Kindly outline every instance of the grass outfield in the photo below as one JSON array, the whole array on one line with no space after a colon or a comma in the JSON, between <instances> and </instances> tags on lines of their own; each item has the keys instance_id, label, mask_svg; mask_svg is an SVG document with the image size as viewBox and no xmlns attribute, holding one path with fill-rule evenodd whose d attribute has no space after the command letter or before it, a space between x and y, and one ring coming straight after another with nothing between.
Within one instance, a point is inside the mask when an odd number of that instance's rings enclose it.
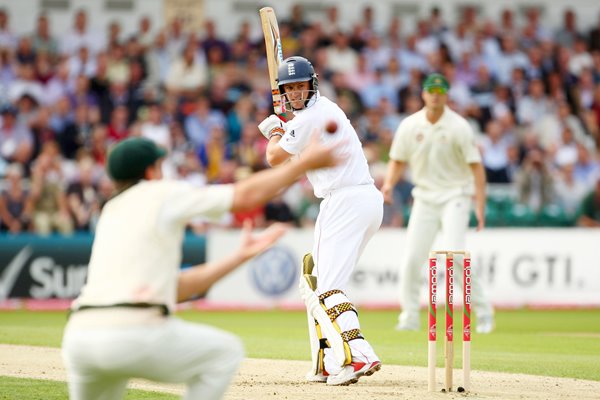
<instances>
[{"instance_id":1,"label":"grass outfield","mask_svg":"<svg viewBox=\"0 0 600 400\"><path fill-rule=\"evenodd\" d=\"M61 382L49 381L45 380L23 379L8 377L2 377L0 380L0 400L15 400L19 399L38 400L64 400L68 398L67 384ZM129 389L126 393L124 400L169 400L180 399L180 396L168 394Z\"/></svg>"},{"instance_id":2,"label":"grass outfield","mask_svg":"<svg viewBox=\"0 0 600 400\"><path fill-rule=\"evenodd\" d=\"M498 312L496 318L497 329L490 335L473 334L472 351L472 369L585 379L600 381L600 309L588 310L519 310ZM235 333L243 339L248 357L305 360L309 359L305 312L270 311L266 312L223 312L185 311L177 314L183 319L207 323ZM367 311L361 312L362 333L372 344L384 363L391 364L425 366L427 358L426 330L419 332L398 332L393 330L398 313L391 311ZM65 312L43 312L9 311L0 313L0 343L59 347L66 316ZM38 390L43 393L51 386L64 393L55 398L65 398L66 386L60 383L3 378L0 384L0 393L12 393L19 390ZM463 324L457 319L455 342L456 367L461 365L461 337L457 334ZM150 398L144 392L131 390L126 399L141 399ZM438 355L443 354L442 332L438 332ZM177 398L170 395L159 395L152 393L153 398L168 399ZM21 398L38 398L34 392L26 392ZM443 326L441 309L438 315L438 325ZM425 313L422 313L422 326L426 326ZM443 362L442 357L438 357L439 367ZM0 394L0 400L7 398Z\"/></svg>"}]
</instances>

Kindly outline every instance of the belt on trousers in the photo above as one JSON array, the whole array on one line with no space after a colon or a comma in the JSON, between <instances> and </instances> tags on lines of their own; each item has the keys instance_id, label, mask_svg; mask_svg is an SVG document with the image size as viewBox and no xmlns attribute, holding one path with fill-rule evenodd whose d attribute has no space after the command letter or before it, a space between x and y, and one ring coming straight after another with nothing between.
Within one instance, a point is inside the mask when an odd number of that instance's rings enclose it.
<instances>
[{"instance_id":1,"label":"belt on trousers","mask_svg":"<svg viewBox=\"0 0 600 400\"><path fill-rule=\"evenodd\" d=\"M142 309L153 308L158 308L163 316L167 316L171 313L168 308L165 304L143 303L115 303L117 304L101 305L83 305L69 311L69 316L73 313L80 311L94 309L122 308L138 308Z\"/></svg>"}]
</instances>

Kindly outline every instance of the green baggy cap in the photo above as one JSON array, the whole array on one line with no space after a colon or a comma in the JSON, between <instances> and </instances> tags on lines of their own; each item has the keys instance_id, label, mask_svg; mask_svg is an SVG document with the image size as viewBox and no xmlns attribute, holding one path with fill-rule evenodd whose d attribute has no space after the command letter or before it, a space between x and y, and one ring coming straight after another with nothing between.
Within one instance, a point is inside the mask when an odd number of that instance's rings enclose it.
<instances>
[{"instance_id":1,"label":"green baggy cap","mask_svg":"<svg viewBox=\"0 0 600 400\"><path fill-rule=\"evenodd\" d=\"M117 180L129 180L142 179L146 168L152 165L159 159L166 155L166 151L162 148L158 146L152 141L148 139L140 137L136 137L126 139L116 144L108 155L107 170L112 179Z\"/></svg>"},{"instance_id":2,"label":"green baggy cap","mask_svg":"<svg viewBox=\"0 0 600 400\"><path fill-rule=\"evenodd\" d=\"M442 88L447 91L450 87L449 83L446 78L442 75L438 73L433 73L428 75L423 84L423 89L426 90L433 88Z\"/></svg>"}]
</instances>

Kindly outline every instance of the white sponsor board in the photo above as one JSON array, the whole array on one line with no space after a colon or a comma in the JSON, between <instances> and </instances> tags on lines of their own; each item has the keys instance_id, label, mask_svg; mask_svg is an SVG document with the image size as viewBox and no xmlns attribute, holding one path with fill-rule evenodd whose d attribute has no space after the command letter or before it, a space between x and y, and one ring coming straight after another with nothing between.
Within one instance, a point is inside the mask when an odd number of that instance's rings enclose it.
<instances>
[{"instance_id":1,"label":"white sponsor board","mask_svg":"<svg viewBox=\"0 0 600 400\"><path fill-rule=\"evenodd\" d=\"M481 232L469 232L467 239L468 249L472 254L472 265L475 279L479 279L494 305L505 307L534 306L600 306L600 260L597 255L600 244L600 231L596 229L489 229ZM312 229L291 230L275 247L242 267L210 289L207 300L223 305L256 307L299 306L301 302L297 287L302 257L312 247ZM358 305L389 307L398 304L399 261L403 251L406 237L404 229L382 229L375 235L366 248L346 290L351 299ZM208 261L225 256L238 245L239 232L213 232L208 236L207 251ZM422 304L426 304L426 262L423 266ZM444 265L440 259L439 272L443 277ZM441 281L438 288L445 288ZM458 297L454 303L460 304ZM443 301L442 295L437 298Z\"/></svg>"}]
</instances>

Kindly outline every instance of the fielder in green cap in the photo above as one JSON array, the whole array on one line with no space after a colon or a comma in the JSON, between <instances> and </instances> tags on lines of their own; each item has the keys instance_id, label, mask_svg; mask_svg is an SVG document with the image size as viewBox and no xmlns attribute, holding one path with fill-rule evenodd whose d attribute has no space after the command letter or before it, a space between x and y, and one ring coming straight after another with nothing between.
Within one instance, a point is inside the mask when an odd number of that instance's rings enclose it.
<instances>
[{"instance_id":1,"label":"fielder in green cap","mask_svg":"<svg viewBox=\"0 0 600 400\"><path fill-rule=\"evenodd\" d=\"M474 132L467 120L448 106L450 84L444 76L438 73L428 75L423 84L422 97L424 104L423 109L403 119L396 131L390 150L387 173L381 189L386 202L392 203L395 184L404 176L406 168L410 168L413 187L412 194L414 200L405 238L407 245L400 263L400 277L399 297L402 309L397 326L398 330L420 330L420 320L419 316L422 268L439 232L442 237L440 248L456 251L468 249L466 238L472 208L477 220L477 231L485 227L485 200L486 178ZM474 310L477 318L476 329L477 333L490 333L494 328L494 310L480 280L474 279L472 285ZM455 277L462 277L462 263L456 263Z\"/></svg>"},{"instance_id":2,"label":"fielder in green cap","mask_svg":"<svg viewBox=\"0 0 600 400\"><path fill-rule=\"evenodd\" d=\"M137 181L143 179L145 176L147 168L154 165L166 155L166 151L162 148L158 146L152 141L141 137L127 138L115 145L113 149L109 152L107 166L108 173L113 180L118 181Z\"/></svg>"},{"instance_id":3,"label":"fielder in green cap","mask_svg":"<svg viewBox=\"0 0 600 400\"><path fill-rule=\"evenodd\" d=\"M438 73L433 73L428 75L423 84L423 89L428 92L431 93L446 94L450 87L449 83L446 78L442 75Z\"/></svg>"},{"instance_id":4,"label":"fielder in green cap","mask_svg":"<svg viewBox=\"0 0 600 400\"><path fill-rule=\"evenodd\" d=\"M339 162L336 145L321 145L316 134L315 139L302 155L277 168L262 171L230 185L213 185L199 188L188 182L162 179L161 162L166 152L147 139L131 138L118 143L110 152L106 168L121 191L104 205L96 228L88 270L87 281L79 296L72 304L70 317L63 336L62 352L69 379L69 398L73 400L103 399L122 400L130 377L186 384L186 399L221 400L243 357L242 343L236 336L215 328L182 320L172 315L177 302L189 300L205 293L211 285L278 240L286 229L280 225L274 225L259 234L252 234L250 224L246 224L238 247L226 257L180 271L182 259L182 244L187 226L193 218L220 219L225 213L253 210L275 197L309 171L337 166Z\"/></svg>"}]
</instances>

